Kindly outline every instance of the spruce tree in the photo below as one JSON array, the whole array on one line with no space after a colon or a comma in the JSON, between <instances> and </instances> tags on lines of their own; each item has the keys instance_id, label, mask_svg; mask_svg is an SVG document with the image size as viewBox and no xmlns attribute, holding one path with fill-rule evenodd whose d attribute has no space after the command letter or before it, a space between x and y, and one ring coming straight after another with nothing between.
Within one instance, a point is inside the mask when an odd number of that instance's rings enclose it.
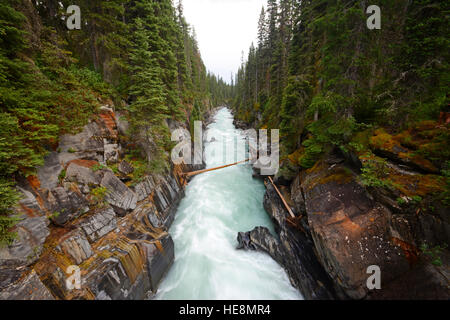
<instances>
[{"instance_id":1,"label":"spruce tree","mask_svg":"<svg viewBox=\"0 0 450 320\"><path fill-rule=\"evenodd\" d=\"M169 110L166 104L164 85L160 77L161 72L159 64L150 49L150 41L147 28L146 30L144 23L140 18L136 18L134 24L133 41L134 45L130 53L131 71L132 71L131 84L129 91L134 98L134 102L130 105L131 121L133 130L138 133L144 131L161 149L164 145L167 131L164 120L169 117Z\"/></svg>"}]
</instances>

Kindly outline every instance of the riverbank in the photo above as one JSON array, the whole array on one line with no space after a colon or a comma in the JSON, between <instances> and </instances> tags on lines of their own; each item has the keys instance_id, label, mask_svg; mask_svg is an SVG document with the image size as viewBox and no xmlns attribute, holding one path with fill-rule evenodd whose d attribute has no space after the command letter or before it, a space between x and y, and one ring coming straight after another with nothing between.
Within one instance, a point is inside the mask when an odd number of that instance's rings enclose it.
<instances>
[{"instance_id":1,"label":"riverbank","mask_svg":"<svg viewBox=\"0 0 450 320\"><path fill-rule=\"evenodd\" d=\"M415 244L423 239L430 244L440 233L435 234L430 230L440 230L446 226L437 210L431 215L424 213L411 215L406 212L389 207L396 203L386 193L382 196L373 189L368 188L363 185L353 162L339 153L329 153L308 170L301 170L295 174L293 179L287 180L278 174L274 179L297 219L288 219L288 213L271 184L266 181L266 192L264 198L264 207L275 223L278 240L262 227L238 235L240 246L247 249L262 251L269 254L285 268L293 285L297 287L307 299L442 299L446 300L450 297L448 268L450 261L448 251L443 247L438 252L422 251ZM377 266L380 270L380 289L371 288L366 284L373 272L368 272L370 266ZM402 175L409 174L403 170Z\"/></svg>"},{"instance_id":2,"label":"riverbank","mask_svg":"<svg viewBox=\"0 0 450 320\"><path fill-rule=\"evenodd\" d=\"M174 257L174 246L171 236L166 232L173 222L175 212L179 202L184 195L184 185L179 173L192 170L187 166L173 166L164 174L145 175L136 180L136 167L125 159L124 148L130 141L126 138L128 123L113 111L113 106L105 106L79 134L61 136L58 148L46 157L44 165L37 170L37 175L22 179L17 186L23 196L16 209L19 221L15 228L18 236L11 246L0 248L0 299L111 299L115 300L146 299L151 292L156 292L160 281L172 264ZM68 278L73 280L74 287L65 285ZM178 123L170 123L173 129L183 125Z\"/></svg>"}]
</instances>

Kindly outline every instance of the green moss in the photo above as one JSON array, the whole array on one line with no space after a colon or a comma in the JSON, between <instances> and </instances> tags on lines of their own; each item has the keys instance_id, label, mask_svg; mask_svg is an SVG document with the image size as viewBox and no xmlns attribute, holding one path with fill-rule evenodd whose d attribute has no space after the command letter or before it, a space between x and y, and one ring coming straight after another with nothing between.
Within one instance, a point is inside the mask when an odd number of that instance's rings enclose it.
<instances>
[{"instance_id":1,"label":"green moss","mask_svg":"<svg viewBox=\"0 0 450 320\"><path fill-rule=\"evenodd\" d=\"M422 244L420 248L420 249L424 255L425 255L430 259L432 264L436 266L442 266L442 262L441 258L442 250L446 249L449 246L446 244L442 245L438 245L432 248L430 248L428 244Z\"/></svg>"},{"instance_id":2,"label":"green moss","mask_svg":"<svg viewBox=\"0 0 450 320\"><path fill-rule=\"evenodd\" d=\"M389 134L383 129L378 129L370 139L370 145L373 149L390 152L400 160L404 160L406 162L411 162L423 169L432 172L437 172L438 170L432 162L421 155L426 155L431 158L431 153L424 150L430 150L430 144L426 145L426 141L420 140L409 130L404 131L399 134L394 136ZM439 147L439 152L442 154L447 152L443 144L437 144L439 145L432 144L433 148ZM418 149L415 151L409 150L408 147Z\"/></svg>"},{"instance_id":3,"label":"green moss","mask_svg":"<svg viewBox=\"0 0 450 320\"><path fill-rule=\"evenodd\" d=\"M347 170L344 168L339 168L339 169L335 171L331 174L319 179L313 183L313 185L309 187L311 188L318 185L324 185L328 184L332 182L339 184L345 184L349 183L353 180L354 176L351 172L351 171Z\"/></svg>"},{"instance_id":4,"label":"green moss","mask_svg":"<svg viewBox=\"0 0 450 320\"><path fill-rule=\"evenodd\" d=\"M371 129L367 129L362 131L358 132L355 133L348 145L349 145L350 149L358 155L361 155L365 153L369 150L370 142L370 138L373 134L373 130Z\"/></svg>"},{"instance_id":5,"label":"green moss","mask_svg":"<svg viewBox=\"0 0 450 320\"><path fill-rule=\"evenodd\" d=\"M388 134L384 129L378 129L374 132L374 137L373 135L370 139L370 144L373 148L383 150L389 151L391 152L394 147L399 145L397 141L394 140L392 135Z\"/></svg>"},{"instance_id":6,"label":"green moss","mask_svg":"<svg viewBox=\"0 0 450 320\"><path fill-rule=\"evenodd\" d=\"M295 151L287 157L289 160L291 164L295 165L299 165L300 157L301 157L303 152L304 152L304 148L300 148Z\"/></svg>"},{"instance_id":7,"label":"green moss","mask_svg":"<svg viewBox=\"0 0 450 320\"><path fill-rule=\"evenodd\" d=\"M443 190L443 191L438 197L442 202L445 206L450 207L450 161L446 161L444 168L441 172L443 176L444 185Z\"/></svg>"},{"instance_id":8,"label":"green moss","mask_svg":"<svg viewBox=\"0 0 450 320\"><path fill-rule=\"evenodd\" d=\"M117 175L120 173L118 168L118 164L116 162L115 164L109 165L108 168L110 168L116 176Z\"/></svg>"},{"instance_id":9,"label":"green moss","mask_svg":"<svg viewBox=\"0 0 450 320\"><path fill-rule=\"evenodd\" d=\"M405 175L392 170L389 173L389 177L392 182L397 190L403 194L410 197L418 196L422 198L426 196L438 193L442 193L445 187L445 181L443 177L435 175Z\"/></svg>"},{"instance_id":10,"label":"green moss","mask_svg":"<svg viewBox=\"0 0 450 320\"><path fill-rule=\"evenodd\" d=\"M61 212L55 212L51 214L48 218L52 220L58 218L60 216Z\"/></svg>"},{"instance_id":11,"label":"green moss","mask_svg":"<svg viewBox=\"0 0 450 320\"><path fill-rule=\"evenodd\" d=\"M108 168L107 166L100 164L95 164L95 165L91 167L92 171L96 172L102 170L104 170Z\"/></svg>"},{"instance_id":12,"label":"green moss","mask_svg":"<svg viewBox=\"0 0 450 320\"><path fill-rule=\"evenodd\" d=\"M58 180L60 183L65 179L66 175L66 169L62 169L62 170L59 175L58 178Z\"/></svg>"},{"instance_id":13,"label":"green moss","mask_svg":"<svg viewBox=\"0 0 450 320\"><path fill-rule=\"evenodd\" d=\"M106 204L105 199L108 193L109 192L107 188L103 186L99 186L90 190L90 199L93 206L99 208L104 207Z\"/></svg>"},{"instance_id":14,"label":"green moss","mask_svg":"<svg viewBox=\"0 0 450 320\"><path fill-rule=\"evenodd\" d=\"M407 202L408 201L400 197L399 196L396 200L397 203L401 206L406 204Z\"/></svg>"},{"instance_id":15,"label":"green moss","mask_svg":"<svg viewBox=\"0 0 450 320\"><path fill-rule=\"evenodd\" d=\"M435 131L429 139L425 139L421 141L416 153L418 156L422 156L433 161L437 163L443 163L450 158L450 148L447 147L450 145L450 135L449 130L440 129Z\"/></svg>"}]
</instances>

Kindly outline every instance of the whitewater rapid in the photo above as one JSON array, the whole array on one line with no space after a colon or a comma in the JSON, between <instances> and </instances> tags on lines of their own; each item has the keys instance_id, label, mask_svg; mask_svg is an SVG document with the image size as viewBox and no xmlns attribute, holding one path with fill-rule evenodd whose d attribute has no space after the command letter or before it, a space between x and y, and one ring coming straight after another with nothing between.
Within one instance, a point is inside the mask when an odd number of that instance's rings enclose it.
<instances>
[{"instance_id":1,"label":"whitewater rapid","mask_svg":"<svg viewBox=\"0 0 450 320\"><path fill-rule=\"evenodd\" d=\"M198 175L186 187L186 197L181 201L173 224L169 232L172 236L175 244L175 261L159 288L156 298L173 300L182 299L192 300L201 299L211 300L222 299L265 299L269 300L284 299L302 299L300 293L291 285L284 269L265 253L236 250L238 232L251 230L257 226L266 226L273 232L273 225L262 205L265 188L262 182L252 178L251 166L244 164ZM233 125L233 117L228 109L222 108L215 114L215 122L209 125L210 133L208 140L205 144L205 158L207 169L245 159L245 139ZM227 160L221 153L226 148Z\"/></svg>"}]
</instances>

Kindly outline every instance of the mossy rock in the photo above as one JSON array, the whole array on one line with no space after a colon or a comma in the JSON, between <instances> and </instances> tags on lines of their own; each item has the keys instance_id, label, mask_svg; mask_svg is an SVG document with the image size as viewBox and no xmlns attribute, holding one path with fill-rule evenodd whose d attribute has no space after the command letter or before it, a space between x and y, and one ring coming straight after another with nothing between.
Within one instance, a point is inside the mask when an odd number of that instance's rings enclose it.
<instances>
[{"instance_id":1,"label":"mossy rock","mask_svg":"<svg viewBox=\"0 0 450 320\"><path fill-rule=\"evenodd\" d=\"M370 147L377 153L394 161L400 162L415 169L432 173L440 172L433 163L412 150L402 145L400 141L405 140L408 136L405 132L400 135L394 136L388 133L383 129L377 129L374 134L370 139Z\"/></svg>"}]
</instances>

